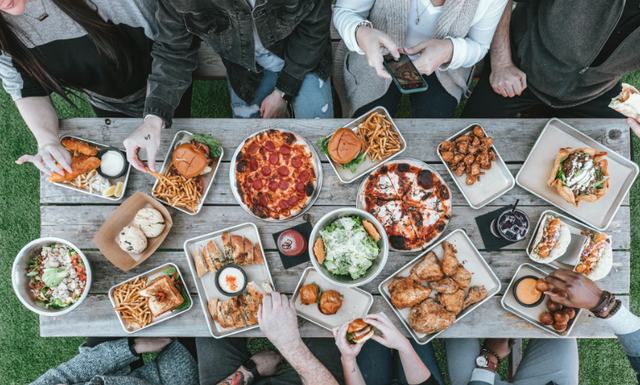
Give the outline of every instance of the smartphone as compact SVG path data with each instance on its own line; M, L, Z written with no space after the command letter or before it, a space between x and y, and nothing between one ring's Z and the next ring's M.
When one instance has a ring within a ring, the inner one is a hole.
M414 65L408 55L401 53L399 59L395 60L391 54L385 55L383 63L387 70L390 74L394 82L402 93L412 93L425 91L428 89L428 85Z

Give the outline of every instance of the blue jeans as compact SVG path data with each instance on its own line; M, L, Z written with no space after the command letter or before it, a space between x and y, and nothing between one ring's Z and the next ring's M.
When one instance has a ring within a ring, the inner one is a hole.
M357 362L367 385L381 385L398 384L407 385L407 381L401 361L398 352L385 347L373 340L367 340L357 358ZM438 382L443 385L445 384L436 359L431 343L424 345L419 345L412 339L411 344L418 355Z
M323 118L333 118L333 105L330 79L323 81L309 72L305 77L297 96L291 102L294 112L296 118L304 119ZM234 118L260 118L260 108L264 99L274 91L278 74L271 71L265 70L265 75L257 91L254 100L248 104L235 94L228 80L227 81L231 99L231 106Z

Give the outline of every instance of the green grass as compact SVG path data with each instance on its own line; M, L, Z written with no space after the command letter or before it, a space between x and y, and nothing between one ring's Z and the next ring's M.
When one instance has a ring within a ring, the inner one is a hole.
M47 370L58 365L74 356L84 338L39 338L39 321L37 316L24 308L13 293L10 274L13 259L22 246L40 235L39 173L33 165L18 166L13 162L24 154L35 154L36 143L8 95L0 90L0 129L3 135L0 145L0 269L2 273L0 283L0 329L0 384L21 384L31 382ZM636 384L635 377L617 340L579 340L580 361L580 384L614 383L619 384ZM194 87L192 116L200 118L216 118L231 117L228 94L225 82L221 81L209 82L197 81ZM631 191L631 297L631 310L639 314L637 297L640 292L640 188L636 182ZM61 118L94 116L90 107L84 99L78 99L78 110L57 98L53 99ZM252 353L272 346L266 339L250 339L249 346ZM435 342L434 347L443 373L446 378L446 362L443 349ZM411 113L408 98L403 98L397 117L410 117ZM640 87L640 71L627 76L624 80ZM640 141L634 137L636 159L640 159ZM502 376L506 380L506 363L498 368Z

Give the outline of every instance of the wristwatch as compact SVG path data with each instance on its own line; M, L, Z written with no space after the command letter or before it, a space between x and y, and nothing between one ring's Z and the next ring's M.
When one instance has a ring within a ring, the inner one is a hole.
M279 94L281 98L290 104L293 98L293 96L286 93L287 92L282 91L277 88L275 88L275 91Z
M242 364L242 365L246 370L250 371L253 377L252 383L257 383L258 381L261 377L258 371L256 364L250 358L249 360Z
M493 372L495 373L497 369L497 364L493 362L486 356L482 354L476 358L476 366L480 368L488 369Z

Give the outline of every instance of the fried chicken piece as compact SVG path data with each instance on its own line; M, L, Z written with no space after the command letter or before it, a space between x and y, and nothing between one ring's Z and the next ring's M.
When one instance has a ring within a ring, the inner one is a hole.
M485 134L483 130L480 126L475 126L473 130L473 134L477 137L482 138L486 135Z
M441 264L436 254L431 250L426 256L411 269L411 278L418 283L436 281L442 279L444 275Z
M492 162L496 160L496 156L494 151L489 150L488 152L489 154L489 160L492 161Z
M436 294L436 298L438 302L444 306L447 311L457 316L461 312L463 308L463 304L465 297L465 289L460 289L450 293L440 293Z
M390 295L391 303L398 309L402 309L411 307L419 303L428 297L431 293L431 289L425 287L416 283L409 277L407 277L394 286L392 290L390 290Z
M101 161L97 158L86 155L80 155L82 156L73 157L71 165L72 172L66 172L62 175L55 173L49 176L49 181L54 182L60 182L72 180L79 176L89 172L95 169L100 166Z
M471 165L471 170L470 175L472 176L476 176L480 174L480 172L481 164L477 162Z
M456 256L456 251L452 244L446 241L441 244L444 250L444 254L443 258L442 263L443 272L448 276L454 275L459 266L459 262Z
M73 138L66 138L61 141L63 146L70 150L78 152L85 155L94 156L98 154L98 150L95 148L83 142L77 140Z
M482 300L487 297L487 289L483 286L473 286L469 288L469 290L466 299L464 300L463 309L465 309L469 306Z
M392 293L395 289L397 287L402 284L407 283L414 283L414 280L409 276L407 277L395 277L389 285L388 288L389 293Z
M456 175L459 176L463 176L465 172L465 166L462 162L457 168L455 171Z
M449 277L445 277L437 281L429 282L428 284L429 288L443 294L451 294L455 292L459 289L458 285L455 280Z
M464 158L464 162L468 165L473 164L476 158L474 155L468 155Z
M441 151L453 151L455 148L454 144L450 141L443 141L440 147Z
M480 138L476 137L474 137L472 143L472 145L476 147L480 146L481 142Z
M482 143L488 148L492 146L493 144L493 139L494 138L486 137L482 139Z
M476 181L478 177L473 175L468 175L466 182L466 185L473 185ZM468 174L470 174L469 172Z
M469 143L467 142L457 143L457 149L459 153L464 154L468 154L468 149Z
M453 159L453 163L457 165L459 163L463 161L464 157L464 155L462 154L456 154Z
M466 289L469 285L471 282L472 277L471 276L467 269L466 269L460 264L454 274L450 275L451 278L455 280L458 285L460 289Z
M454 157L454 153L450 151L445 151L440 154L445 162L450 162L452 161Z
M479 147L474 145L470 145L468 148L468 153L471 155L475 154L480 151Z
M448 311L440 304L431 298L428 298L412 308L409 317L409 323L413 330L419 333L430 334L439 332L451 326L456 321L456 316Z
M467 142L471 141L473 139L470 136L465 134L466 135L462 135L456 139L455 140L456 143Z

